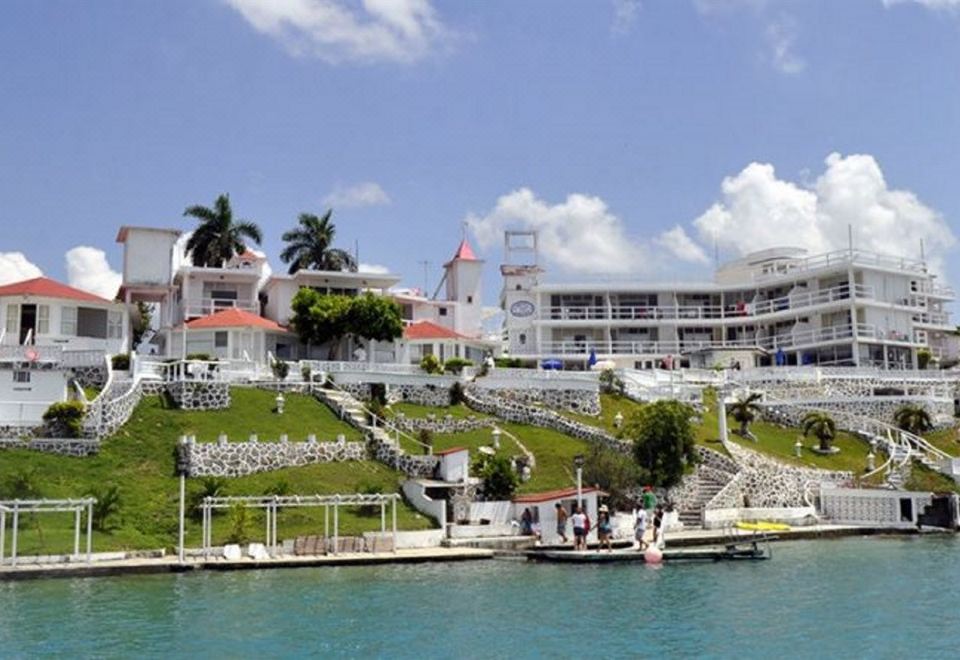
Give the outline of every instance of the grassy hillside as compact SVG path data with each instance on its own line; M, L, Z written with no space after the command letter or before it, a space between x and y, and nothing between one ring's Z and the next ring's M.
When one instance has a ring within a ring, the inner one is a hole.
M79 497L93 489L115 484L119 487L122 503L113 531L95 534L94 550L171 547L176 544L178 482L174 475L174 447L181 433L195 433L199 440L213 440L221 430L234 438L245 438L254 430L264 439L274 439L283 431L298 440L313 431L321 438L331 438L341 432L354 439L358 435L309 397L290 395L284 416L271 414L273 393L258 390L234 389L234 405L230 411L202 413L165 409L159 397L145 397L126 426L105 442L99 455L88 458L68 458L26 451L8 451L0 454L0 494L13 498L15 482L26 482L42 497ZM384 492L395 492L403 475L374 462L348 462L287 469L224 481L226 494L261 494L277 488L296 494L354 492L368 488L379 488ZM72 542L72 523L68 516L45 515L21 522L22 538L21 548L23 553L59 553L68 551ZM279 536L285 538L298 534L323 532L323 511L301 509L281 512L279 519ZM345 509L341 514L341 532L346 535L379 528L379 516L367 518ZM398 512L398 522L403 529L428 529L432 522L403 505ZM228 534L226 515L216 518L214 540L220 543ZM263 519L255 515L249 526L255 541L263 535ZM199 525L191 521L188 527L188 545L199 546ZM200 491L202 479L188 479L188 497Z

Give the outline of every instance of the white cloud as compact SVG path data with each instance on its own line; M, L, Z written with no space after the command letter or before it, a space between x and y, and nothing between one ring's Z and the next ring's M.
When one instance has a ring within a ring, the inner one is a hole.
M770 50L770 62L779 72L787 74L795 74L803 71L806 65L805 61L797 55L794 48L797 37L797 30L796 23L793 19L786 17L768 24L765 33L766 42Z
M112 270L107 261L104 251L88 246L78 246L68 251L65 256L68 282L71 286L94 294L112 301L116 296L122 281L121 274Z
M725 179L722 184L722 199L693 221L702 242L711 244L715 239L720 247L741 254L776 246L801 246L814 253L847 248L849 224L853 229L855 248L911 258L919 257L920 241L924 241L927 258L934 270L942 273L944 256L958 241L941 215L923 203L911 192L889 188L877 161L870 155L841 155L833 152L825 160L825 171L808 186L780 179L771 164L752 163L736 175Z
M388 274L390 271L388 267L383 265L378 264L362 263L362 262L358 264L358 272L374 274Z
M454 33L441 22L430 0L363 0L356 2L341 0L225 0L228 5L240 13L256 30L277 40L294 56L313 56L330 63L349 61L368 63L381 61L411 63L422 59L453 39Z
M375 182L363 182L346 187L336 186L333 191L324 198L323 203L328 206L336 207L356 207L386 205L392 201L380 185Z
M662 232L658 237L654 239L654 243L664 248L672 255L682 261L699 264L708 264L710 260L704 249L693 240L682 226L676 225L672 229Z
M539 252L546 259L566 271L587 274L623 274L650 270L649 251L643 245L632 240L627 236L623 222L609 211L605 202L601 198L579 194L571 194L561 203L551 204L539 198L530 189L522 188L499 197L494 208L482 216L470 214L466 219L481 246L487 248L500 242L506 229L529 229L539 231Z
M885 7L891 7L896 5L913 4L919 5L926 8L934 10L960 10L960 0L882 0Z
M23 253L19 252L0 252L0 285L8 284L24 280L31 279L42 276L42 270L27 259Z
M637 19L641 6L640 0L613 0L614 17L611 30L616 34L626 34L631 30Z

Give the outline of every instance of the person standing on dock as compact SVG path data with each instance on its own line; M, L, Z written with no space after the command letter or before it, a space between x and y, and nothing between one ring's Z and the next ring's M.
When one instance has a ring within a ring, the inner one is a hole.
M654 536L654 545L658 548L663 548L663 519L664 513L662 507L658 506L655 511L653 516Z
M646 549L647 545L644 538L647 524L647 514L645 509L641 506L637 508L635 515L635 521L634 528L635 538L638 544L638 551L642 552Z
M575 511L571 518L574 534L574 550L586 550L586 517L581 507L578 505Z
M608 551L612 551L612 525L609 512L607 505L602 505L599 510L597 525L598 533L598 545L597 552L600 552L605 545Z
M555 506L556 508L556 532L561 538L563 543L565 544L569 541L565 533L568 515L562 504L558 501Z
M650 485L644 487L642 497L642 506L645 510L649 520L651 518L657 506L657 498Z

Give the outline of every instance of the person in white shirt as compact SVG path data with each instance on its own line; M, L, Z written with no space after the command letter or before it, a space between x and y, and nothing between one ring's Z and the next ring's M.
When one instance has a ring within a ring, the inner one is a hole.
M575 513L570 517L574 532L574 550L586 550L586 516L583 512L581 507L577 506Z
M644 539L647 522L646 510L641 506L636 509L635 514L635 524L634 526L635 538L638 544L637 549L642 552L647 548L647 544Z

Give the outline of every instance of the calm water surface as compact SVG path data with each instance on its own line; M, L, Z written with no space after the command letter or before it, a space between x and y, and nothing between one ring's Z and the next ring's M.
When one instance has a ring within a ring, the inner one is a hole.
M652 567L532 565L511 561L372 567L307 569L0 583L0 657L70 656L127 657L333 657L672 657L692 655L712 657L957 657L960 653L960 538L873 538L774 545L773 561Z

